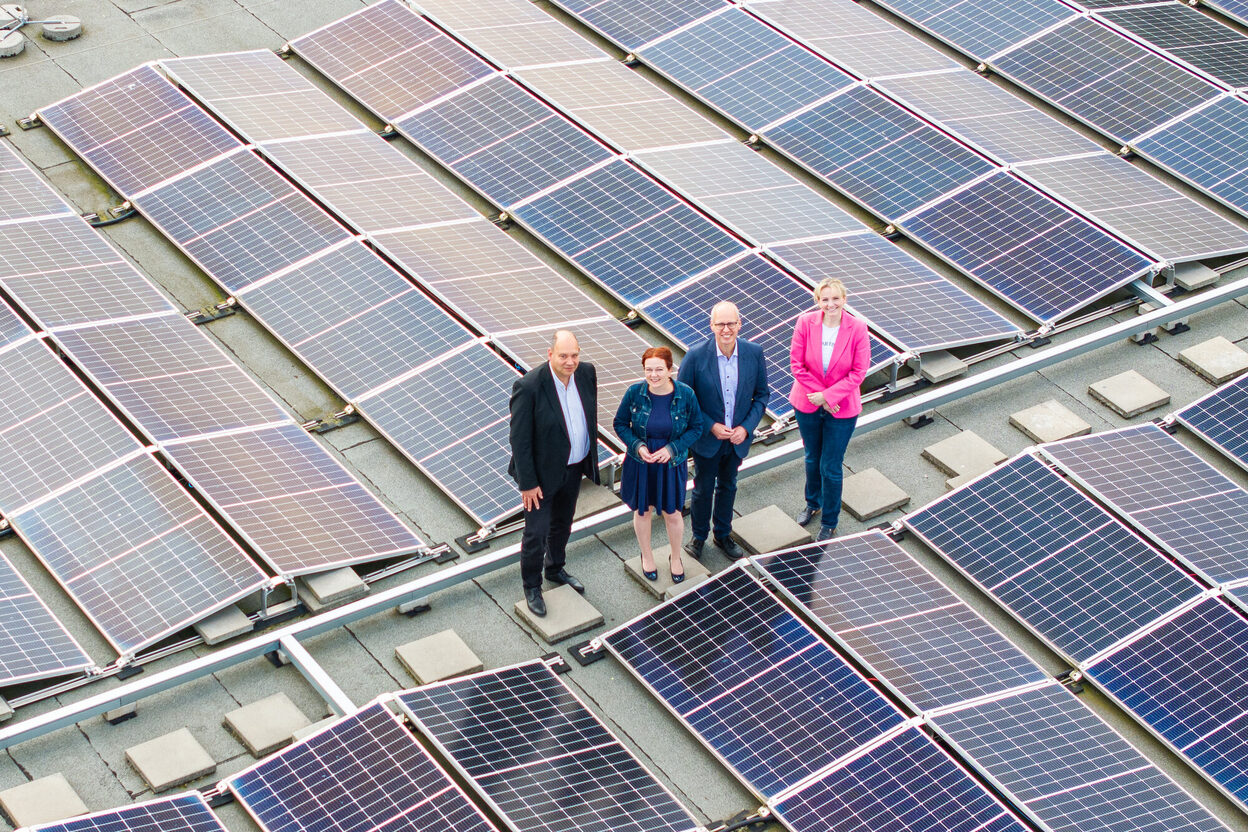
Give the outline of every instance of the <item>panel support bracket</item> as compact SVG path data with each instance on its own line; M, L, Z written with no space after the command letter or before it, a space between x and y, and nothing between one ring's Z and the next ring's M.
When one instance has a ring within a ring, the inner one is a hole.
M18 126L23 130L32 130L43 126L42 122L37 115L32 114L32 115L18 119L17 122Z
M200 325L233 315L237 312L237 302L235 298L229 297L224 301L215 305L205 307L193 312L187 313L186 316L191 323Z
M303 429L313 433L323 434L339 428L344 427L360 420L360 416L353 405L349 404L340 412L321 419L308 421L302 424Z

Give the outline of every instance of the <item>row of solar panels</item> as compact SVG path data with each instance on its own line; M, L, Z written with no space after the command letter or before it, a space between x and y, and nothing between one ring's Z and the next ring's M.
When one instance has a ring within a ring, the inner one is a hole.
M117 651L127 657L271 582L264 571L164 468L166 463L192 486L278 579L417 551L426 545L307 434L262 388L194 326L7 147L0 149L0 327L0 449L6 461L0 473L0 512ZM58 675L83 667L86 657L10 566L4 563L4 625L0 634L0 684ZM8 305L17 304L42 331L38 336ZM55 353L65 356L95 387L88 388ZM101 397L122 413L127 422L115 417Z
M1023 104L986 81L956 68L936 78L859 81L851 64L860 56L857 43L848 48L849 67L837 60L847 41L838 32L843 17L860 26L865 10L844 11L835 4L764 2L746 9L723 2L650 1L590 3L577 0L558 4L614 40L618 45L895 226L917 242L1044 324L1062 319L1101 296L1169 263L1244 250L1245 232ZM916 43L886 73L928 72L935 60ZM1048 140L1040 147L975 108L986 104L990 111L1024 112L1010 124ZM781 18L788 29L816 34L815 52L774 29L762 16ZM1014 171L1011 150L1046 164ZM1132 205L1140 195L1171 208L1171 216L1160 215L1152 205ZM945 124L938 112L953 117L976 113L968 122ZM936 106L908 108L911 96Z

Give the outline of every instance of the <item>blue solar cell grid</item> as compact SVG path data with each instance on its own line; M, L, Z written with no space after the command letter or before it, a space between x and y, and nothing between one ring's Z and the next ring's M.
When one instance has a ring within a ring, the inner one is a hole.
M911 728L773 805L773 811L791 832L1019 832L1025 832L1026 828L919 729Z
M556 0L556 4L580 18L626 49L633 50L644 44L706 16L727 8L726 0Z
M1034 457L1023 456L905 518L905 523L1039 634L1076 662L1084 661L1199 595L1201 587Z
M396 124L407 136L498 205L506 207L613 156L610 150L508 77L498 76L423 110Z
M1235 19L1244 24L1248 24L1248 0L1206 0L1206 5L1219 11L1226 15Z
M854 83L853 79L826 61L738 8L695 25L638 53L643 60L750 130L757 130Z
M1248 39L1232 28L1179 2L1103 11L1099 16L1125 29L1157 49L1185 62L1232 89L1248 86Z
M1248 622L1217 597L1204 601L1087 669L1085 674L1243 805L1248 798Z
M745 250L745 246L627 162L621 159L513 211L519 220L629 304L633 306L675 284Z
M998 0L990 4L967 3L962 0L881 0L881 5L914 22L940 38L982 61L1073 15L1075 11L1057 0Z
M37 678L56 675L90 667L90 659L5 556L0 555L0 686Z
M1147 272L1152 265L1147 258L1005 171L974 185L900 223L909 236L957 266L1040 323L1054 323Z
M23 828L30 832L226 832L226 828L211 811L202 795L197 792L188 793L118 808L64 821Z
M860 86L764 132L764 138L851 197L890 221L994 169L995 165L869 88Z
M1244 468L1248 468L1248 374L1228 383L1177 413L1178 420Z
M1242 139L1248 132L1248 102L1236 97L1225 97L1132 145L1141 155L1159 164L1209 194L1243 213L1248 215L1248 145Z
M902 715L754 579L741 569L729 570L604 637L606 645L753 790L766 798L775 795L902 722Z

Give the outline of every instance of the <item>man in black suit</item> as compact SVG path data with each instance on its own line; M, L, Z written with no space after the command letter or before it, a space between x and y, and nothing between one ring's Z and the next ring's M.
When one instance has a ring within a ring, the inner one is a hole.
M572 331L557 331L548 352L548 363L530 371L514 383L510 401L510 444L513 456L508 470L521 490L525 523L521 546L521 572L527 605L534 615L545 616L546 608L542 593L542 576L556 584L566 584L582 595L586 588L565 569L565 554L583 475L598 483L596 446L597 420L597 384L595 367L580 361L579 345Z

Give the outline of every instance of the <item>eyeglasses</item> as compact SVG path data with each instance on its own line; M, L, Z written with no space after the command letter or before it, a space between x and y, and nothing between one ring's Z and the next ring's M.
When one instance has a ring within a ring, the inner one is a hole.
M741 320L730 322L712 322L711 324L712 328L719 329L735 329L741 325Z

